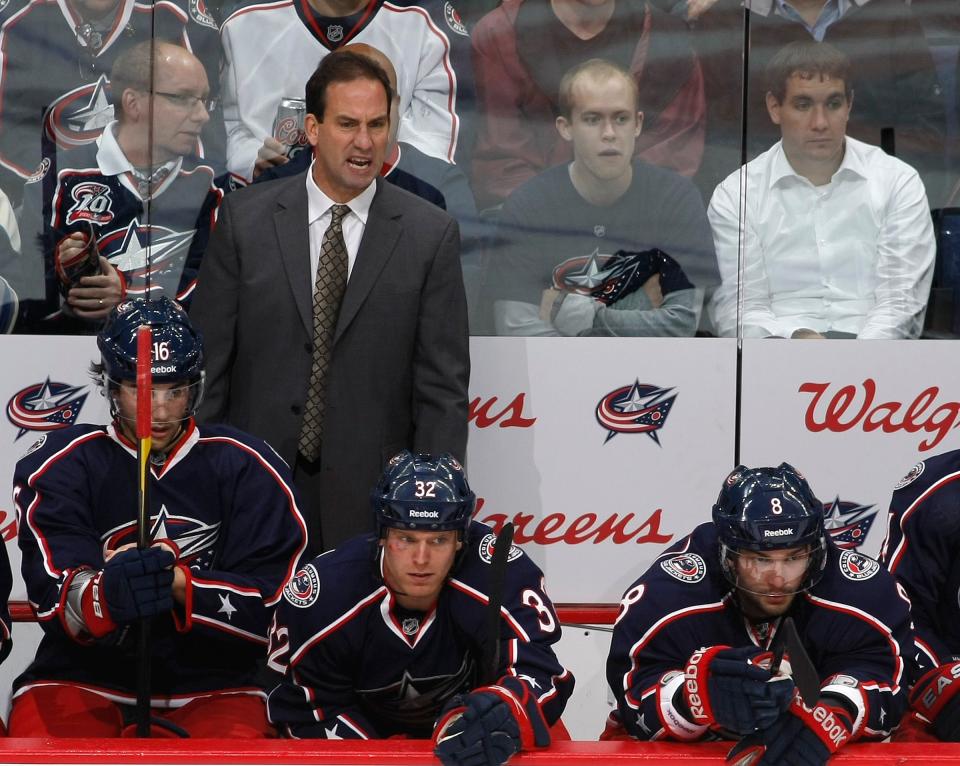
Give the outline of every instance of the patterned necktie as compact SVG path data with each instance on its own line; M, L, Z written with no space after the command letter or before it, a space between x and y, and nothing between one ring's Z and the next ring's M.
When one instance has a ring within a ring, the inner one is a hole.
M314 331L312 368L298 445L299 451L307 460L314 461L319 457L322 437L325 403L325 388L333 342L333 336L347 280L348 258L342 230L342 218L350 211L347 205L334 205L331 209L331 221L323 236L313 298L313 321Z

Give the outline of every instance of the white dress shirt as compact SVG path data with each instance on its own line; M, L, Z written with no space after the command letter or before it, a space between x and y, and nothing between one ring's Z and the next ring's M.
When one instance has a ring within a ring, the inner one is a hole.
M779 143L725 179L715 190L708 209L722 281L711 302L710 313L720 336L737 336L739 310L743 337L789 336L799 328L850 333L860 338L908 338L920 335L931 283L935 254L935 240L925 190L914 168L878 149L847 136L843 161L829 183L819 187L794 172Z
M331 209L336 203L320 190L314 181L312 173L313 163L306 175L306 185L308 200L308 221L311 265L310 274L310 293L313 294L323 237L330 223L332 215ZM342 218L342 230L348 256L348 281L353 268L376 189L376 178L368 187L358 195L346 203L351 210Z

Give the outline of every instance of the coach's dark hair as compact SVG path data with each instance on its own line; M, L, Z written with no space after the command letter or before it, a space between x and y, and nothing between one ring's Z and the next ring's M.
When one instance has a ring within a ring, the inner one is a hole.
M810 41L795 41L781 48L772 58L766 68L765 76L766 92L771 93L781 104L786 94L787 80L795 75L803 79L826 78L835 78L843 81L846 97L848 101L852 98L853 90L850 59L835 47L827 43Z
M110 92L116 119L123 122L122 95L126 89L151 91L156 69L161 63L164 46L182 47L175 42L159 38L143 41L122 51L115 60L110 70Z
M393 94L387 74L381 66L369 57L347 50L340 50L328 54L321 62L306 84L305 97L307 113L313 114L321 123L324 117L326 89L330 84L338 82L348 82L360 79L374 80L380 83L384 88L388 110L393 98Z

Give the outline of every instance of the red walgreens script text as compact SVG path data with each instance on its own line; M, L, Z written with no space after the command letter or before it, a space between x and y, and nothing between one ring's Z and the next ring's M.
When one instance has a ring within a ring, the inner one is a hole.
M662 509L656 509L644 522L635 521L638 517L631 512L621 516L615 513L601 519L597 514L587 513L568 520L568 515L561 513L549 514L538 520L531 514L517 513L510 519L514 525L514 543L521 544L531 542L541 545L564 543L572 545L590 542L597 545L609 539L616 544L623 544L633 540L636 544L647 543L662 545L672 540L673 535L660 533ZM483 523L490 524L498 534L508 519L507 514L491 514L482 519ZM477 502L477 518L484 501L481 497Z
M881 430L885 433L892 433L903 430L911 434L922 431L933 435L920 442L919 451L927 451L939 444L951 429L956 427L960 408L960 402L947 401L930 411L940 391L939 387L932 386L924 390L905 408L903 402L891 401L874 404L876 393L876 382L868 377L862 384L863 401L855 405L860 390L854 385L841 386L828 400L824 395L830 387L830 383L804 383L799 386L798 392L813 395L805 414L805 425L810 432L828 431L843 432L860 425L864 432Z
M525 403L525 393L520 393L497 413L491 415L491 411L499 398L495 396L484 401L479 397L474 398L470 403L468 413L468 420L474 423L477 428L487 428L498 422L499 428L529 428L536 422L536 418L531 418L523 416L523 410Z

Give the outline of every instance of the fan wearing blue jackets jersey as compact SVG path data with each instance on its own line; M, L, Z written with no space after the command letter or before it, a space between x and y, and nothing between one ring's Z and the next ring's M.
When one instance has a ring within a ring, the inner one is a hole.
M363 739L395 737L433 738L437 755L445 766L500 766L518 751L550 744L550 727L557 723L574 686L573 675L558 662L553 649L561 634L556 612L544 589L542 571L517 547L510 547L502 582L498 629L489 629L490 601L498 602L491 572L495 536L491 528L472 520L476 497L467 484L462 466L451 456L402 453L392 457L372 495L378 535L357 537L306 564L286 587L271 634L270 665L286 675L268 697L269 720L293 738Z
M909 604L899 593L895 581L876 561L854 550L839 550L824 531L823 507L804 477L786 462L777 467L751 468L740 465L726 478L713 511L713 518L666 551L625 593L615 626L606 675L618 702L603 738L627 735L643 740L695 741L720 738L739 740L732 763L815 765L825 763L832 753L852 741L882 739L897 725L906 707L907 679L903 655L912 647ZM791 617L819 680L819 699L804 701L793 684L788 655L777 668L770 650L785 618Z
M895 485L889 510L887 536L881 551L881 560L906 591L910 599L915 631L915 646L908 652L916 681L910 695L911 713L895 736L897 740L936 740L960 742L960 576L960 515L957 511L960 493L960 450L953 450L918 463Z
M137 621L150 620L151 706L157 735L177 731L198 737L260 737L272 733L255 673L265 652L271 614L306 545L306 535L287 467L266 443L227 426L197 426L192 417L203 391L203 346L182 308L166 297L158 301L133 300L120 303L98 336L101 362L92 369L109 400L113 421L106 426L78 425L43 434L16 466L14 480L23 576L29 599L44 633L33 662L15 681L9 728L12 736L103 737L129 735L137 672ZM153 328L151 449L149 460L149 534L153 546L137 550L136 352L138 327L145 324Z

